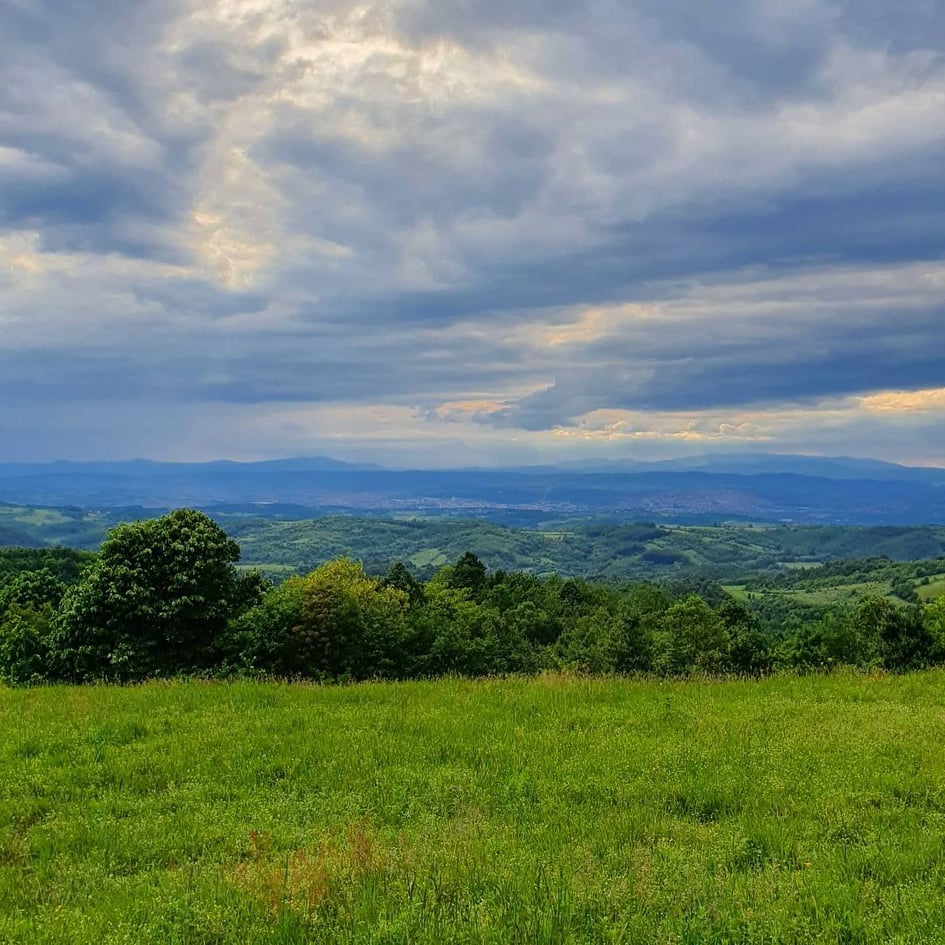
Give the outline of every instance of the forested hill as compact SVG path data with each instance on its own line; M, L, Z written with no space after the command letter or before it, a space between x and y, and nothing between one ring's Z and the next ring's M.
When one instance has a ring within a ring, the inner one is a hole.
M714 526L674 526L649 523L593 524L569 519L541 529L515 528L473 519L398 520L343 516L298 520L281 520L242 513L216 511L213 516L241 546L244 564L261 566L274 577L303 572L344 554L363 562L370 573L384 573L393 561L405 561L419 576L429 576L437 568L471 550L491 568L583 577L658 579L695 576L734 582L759 572L777 572L800 565L884 556L898 562L945 556L945 526L877 527L732 525ZM115 523L153 517L156 512L139 508L99 511L80 509L40 509L0 507L0 545L37 547L61 545L94 551Z
M394 521L337 517L308 521L223 521L228 531L241 544L244 562L303 572L321 562L345 554L362 561L371 573L382 573L395 561L406 561L416 573L425 576L469 550L476 554L492 569L525 570L540 574L621 579L644 579L692 576L721 580L754 573L839 560L887 557L897 562L945 556L945 526L867 528L800 526L670 526L648 523L588 525L574 524L551 531L514 528L478 521Z

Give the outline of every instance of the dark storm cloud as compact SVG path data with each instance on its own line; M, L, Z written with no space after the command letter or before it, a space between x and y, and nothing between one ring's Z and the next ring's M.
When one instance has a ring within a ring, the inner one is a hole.
M371 155L355 145L333 137L330 128L314 131L294 109L280 115L285 124L253 152L263 163L309 168L329 179L343 179L357 186L371 206L382 207L392 225L409 225L421 214L436 222L447 224L472 207L502 217L516 217L537 197L545 171L543 164L553 142L550 131L513 112L489 112L466 108L453 115L460 129L474 129L478 147L488 156L489 165L476 174L458 174L448 151L436 154L405 147L396 149L393 154ZM419 130L421 135L436 135L438 121L428 115Z
M438 3L412 5L400 21L408 35L426 38L445 36L490 46L500 41L505 30L546 32L575 39L571 53L584 72L635 75L641 62L661 73L660 78L691 98L735 99L764 108L781 101L823 97L829 90L823 76L824 68L840 41L898 54L928 50L940 55L945 47L945 16L937 0L909 0L891 5L887 0L845 0L841 2L764 4L751 0L707 4L704 0L636 0L631 4L603 0L581 5L553 0L533 0L523 3L490 2L471 4L458 0L444 0ZM697 54L697 60L680 55L680 51ZM683 64L686 68L667 70L669 64Z
M514 407L484 420L536 430L572 423L585 413L600 409L691 411L719 408L770 406L774 404L802 405L874 390L880 378L882 388L945 388L945 342L928 345L929 328L912 333L911 342L891 351L886 333L865 338L813 337L793 350L773 349L769 344L721 346L716 350L697 341L691 346L699 350L688 356L681 350L671 358L641 358L645 350L635 350L636 360L565 370L552 387L519 401ZM944 308L935 313L935 324L941 324ZM608 359L616 354L611 348Z
M537 260L500 259L482 265L478 282L466 287L390 296L367 307L378 318L400 319L408 325L482 317L488 319L530 319L536 308L625 301L653 301L664 297L674 286L696 280L703 284L739 278L747 268L760 267L768 274L804 273L827 265L840 267L884 265L945 257L945 161L939 153L919 155L891 169L865 161L858 175L822 173L811 178L808 191L776 193L763 199L753 194L738 202L717 201L672 208L639 221L600 230L596 247L552 254ZM843 329L844 312L821 309L825 326ZM879 314L879 331L885 335L899 330ZM659 332L666 345L686 344L690 340Z
M940 270L945 249L945 10L933 0L705 3L694 0L463 2L356 4L330 0L312 9L259 0L74 3L13 0L0 13L0 394L41 404L114 398L201 403L393 404L507 430L549 431L597 410L685 410L790 405L884 390L945 387L941 281L910 289L912 264ZM634 304L653 309L645 318L616 318L558 345L545 337L580 323L588 308ZM896 285L887 298L876 274L888 271ZM448 400L471 404L436 412Z
M841 0L835 6L837 13L836 21L840 32L854 41L899 54L924 50L933 51L940 58L945 50L945 16L938 0L903 0L894 4L881 0Z

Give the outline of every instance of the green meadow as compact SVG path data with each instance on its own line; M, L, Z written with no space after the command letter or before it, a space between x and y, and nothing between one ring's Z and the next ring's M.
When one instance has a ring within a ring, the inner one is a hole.
M138 686L0 690L0 942L56 945L280 943L838 943L932 943L945 938L945 671L906 676L843 675L722 682L662 682L558 677L323 686L244 682L172 682Z

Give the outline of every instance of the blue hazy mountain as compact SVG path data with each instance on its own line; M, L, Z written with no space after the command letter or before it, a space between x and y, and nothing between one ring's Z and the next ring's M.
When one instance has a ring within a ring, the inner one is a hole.
M934 467L912 467L880 460L843 457L829 457L786 454L725 453L699 455L654 462L625 460L590 459L564 463L552 468L570 471L597 472L622 472L633 473L663 471L703 472L744 475L773 474L792 474L831 479L896 479L945 483L945 469Z
M205 507L250 505L267 506L288 518L319 511L408 512L476 515L487 518L576 516L688 521L746 520L809 523L919 524L945 522L945 471L855 459L765 455L695 457L661 463L597 463L592 465L461 470L395 470L319 457L253 462L167 463L148 461L28 464L0 464L0 502L28 505L167 508L184 504Z

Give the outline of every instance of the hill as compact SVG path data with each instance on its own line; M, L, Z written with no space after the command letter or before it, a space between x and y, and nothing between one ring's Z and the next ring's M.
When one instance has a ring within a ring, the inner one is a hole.
M368 572L383 573L396 561L406 561L414 572L424 577L470 550L491 568L609 579L666 579L696 577L737 583L758 574L841 560L883 557L902 562L945 556L945 526L875 527L739 525L683 526L652 523L587 523L578 518L557 519L540 528L520 528L474 519L438 518L389 518L334 516L311 519L263 517L258 508L220 507L210 510L227 532L241 544L244 565L259 566L274 576L305 572L325 561L345 554L364 562ZM120 522L153 517L157 511L141 508L94 510L75 508L44 509L0 505L0 544L38 547L63 546L95 550L110 527ZM308 510L278 507L274 514L306 514ZM3 542L4 529L15 540Z

